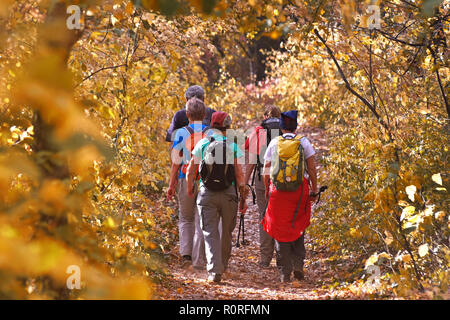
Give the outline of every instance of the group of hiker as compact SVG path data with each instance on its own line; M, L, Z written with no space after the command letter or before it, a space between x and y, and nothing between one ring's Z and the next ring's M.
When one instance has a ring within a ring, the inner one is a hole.
M314 149L307 138L296 135L297 125L297 109L282 113L277 106L271 105L264 106L264 119L246 139L245 143L239 144L236 135L230 135L232 120L229 114L206 107L204 103L205 94L202 87L196 85L188 88L185 93L186 107L174 115L165 140L171 143L171 158L172 162L167 197L168 201L177 195L179 211L179 249L183 266L192 265L195 269L208 271L208 282L220 282L223 274L227 268L232 249L232 233L236 225L238 211L244 216L247 209L246 201L253 184L259 213L260 268L269 268L275 250L276 254L276 263L282 282L290 282L292 274L296 280L304 280L303 267L305 256L304 233L310 222L311 202L316 200L318 192Z

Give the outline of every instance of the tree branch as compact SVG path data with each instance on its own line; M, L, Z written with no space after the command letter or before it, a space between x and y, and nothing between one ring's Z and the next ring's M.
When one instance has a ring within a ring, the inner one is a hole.
M425 45L425 43L424 42L420 43L411 43L397 38L393 36L388 33L376 28L372 30L374 30L376 31L386 38L395 42L410 46L415 47L424 47Z
M443 86L440 76L439 72L439 68L437 66L437 57L435 52L432 48L430 44L428 47L432 55L434 62L435 73L436 73L438 83L440 88L441 94L443 98L444 104L445 105L448 117L450 118L450 108Z
M393 141L393 139L388 126L378 113L375 107L368 100L361 96L358 92L353 89L348 81L335 56L333 52L327 44L325 40L321 37L317 29L314 29L314 32L319 39L324 45L326 48L328 53L337 67L339 73L345 84L347 89L355 96L364 103L375 116L378 121L384 128L387 132L391 142Z
M120 65L105 67L103 67L90 74L90 75L86 77L79 83L74 87L76 88L80 85L85 81L91 78L96 74L102 71L111 69L115 69L117 68L126 66L126 64L122 64Z

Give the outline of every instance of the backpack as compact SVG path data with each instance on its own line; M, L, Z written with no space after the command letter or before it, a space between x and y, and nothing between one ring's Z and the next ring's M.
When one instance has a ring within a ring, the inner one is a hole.
M296 136L292 138L280 136L277 145L277 152L273 152L270 173L270 178L276 189L282 191L296 191L302 184L306 165L304 151L300 141L303 138Z
M294 228L297 215L299 211L303 192L303 183L306 166L304 151L300 141L303 137L294 136L293 138L289 137L284 137L281 135L277 143L277 152L273 152L270 173L271 180L277 190L284 191L295 191L300 187L302 188L292 220L292 228ZM305 203L305 211L306 209L307 201Z
M220 141L216 140L212 137L207 137L210 139L210 143L205 150L203 158L199 168L199 174L204 185L208 189L212 191L219 191L227 189L235 181L234 164L226 163L227 150L228 146L226 140ZM216 159L221 155L222 155L221 159ZM219 153L216 158L216 152Z
M264 153L271 140L282 134L280 127L280 118L270 118L265 120L261 124L262 128L257 131L257 150L259 151L259 130L264 129L266 132L266 146L260 150L261 151L257 155L257 163L253 172L252 185L254 185L255 177L256 173L258 173L258 179L261 180L261 171L264 165L264 161L260 161L263 157Z
M185 144L186 148L189 152L191 154L196 144L197 143L206 136L206 132L210 129L207 125L201 132L195 132L193 128L188 125L189 126L182 127L185 129L190 133L189 137L186 141ZM181 168L181 171L186 175L187 171L188 164L184 164Z

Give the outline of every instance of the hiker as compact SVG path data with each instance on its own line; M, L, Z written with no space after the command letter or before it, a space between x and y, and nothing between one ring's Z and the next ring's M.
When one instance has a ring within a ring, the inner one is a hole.
M186 109L183 109L176 112L173 117L169 128L166 135L166 142L173 142L174 136L177 129L182 128L190 124L186 113ZM197 97L199 99L204 102L204 91L202 87L197 85L195 85L188 88L185 93L185 97L186 101L187 101L193 97ZM204 118L202 119L202 123L208 126L210 125L211 117L215 110L208 107L206 107L205 114Z
M264 110L264 119L261 124L255 128L255 129L247 139L245 143L245 150L248 151L249 162L246 166L245 175L245 181L248 185L251 178L252 180L251 185L255 186L256 200L260 218L259 221L263 219L267 204L267 200L265 196L265 188L262 176L262 169L264 165L264 155L268 144L281 133L280 128L280 121L281 111L277 106L271 105L267 105ZM274 247L274 240L264 229L263 225L259 223L259 233L260 255L259 266L263 268L268 268L273 257Z
M237 144L231 141L227 141L226 132L231 126L231 118L227 113L217 111L212 115L211 128L214 132L212 136L202 139L194 148L187 172L187 184L188 192L193 195L195 177L200 176L197 204L200 217L200 222L205 241L208 278L209 282L220 282L222 274L226 270L231 253L232 243L232 233L235 227L238 208L238 194L245 198L246 188L244 181L242 165L238 161L243 155ZM222 223L220 236L219 225L219 218ZM241 208L241 214L245 213L246 208Z
M171 200L175 193L176 188L178 187L179 225L179 251L182 258L182 266L187 268L191 263L195 269L203 269L206 264L205 250L203 234L200 226L198 213L195 198L188 196L186 180L186 172L187 166L191 157L191 153L196 143L202 139L207 133L208 126L202 124L205 114L205 106L202 100L193 96L186 104L186 114L189 120L189 125L177 130L172 147L172 162L170 176L169 187L167 191L167 200Z
M317 173L315 165L314 149L308 139L295 134L297 126L297 110L281 113L280 124L282 135L272 140L268 146L264 156L265 164L263 172L266 196L268 203L263 222L264 230L275 239L276 260L282 282L289 282L293 270L295 280L304 280L304 273L303 269L305 254L304 238L305 230L310 224L311 205L310 201L314 201L317 196L310 197L309 179L313 193L317 195Z

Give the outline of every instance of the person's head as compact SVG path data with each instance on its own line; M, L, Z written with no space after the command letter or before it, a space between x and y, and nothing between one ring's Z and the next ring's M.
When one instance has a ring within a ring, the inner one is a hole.
M274 105L272 105L268 104L270 105L266 105L264 109L264 119L275 118L280 118L281 116L281 112L280 108Z
M292 133L296 131L297 125L297 121L298 111L296 110L292 110L285 112L281 113L280 122L280 127L283 133Z
M192 97L194 98L189 99L186 104L186 114L190 122L198 121L201 121L205 118L206 108L202 100L201 100L196 97Z
M202 87L198 85L193 85L195 86L191 86L186 90L185 95L186 101L190 100L191 98L195 97L201 100L202 101L204 101L204 91Z
M228 129L230 128L232 122L231 117L226 113L221 111L217 111L212 114L210 126L211 128L219 130L223 133Z

